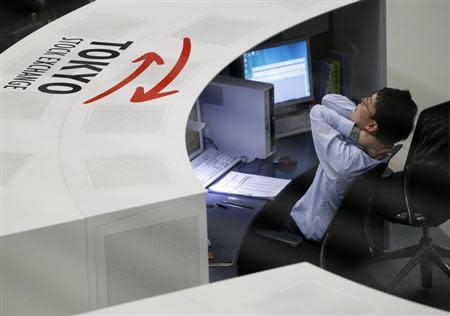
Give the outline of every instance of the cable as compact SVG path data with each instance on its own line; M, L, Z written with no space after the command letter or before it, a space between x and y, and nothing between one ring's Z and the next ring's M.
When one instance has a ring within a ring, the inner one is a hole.
M213 145L216 150L218 150L218 148L216 144L215 144L213 140L208 137L204 136L204 139L207 141L212 145Z

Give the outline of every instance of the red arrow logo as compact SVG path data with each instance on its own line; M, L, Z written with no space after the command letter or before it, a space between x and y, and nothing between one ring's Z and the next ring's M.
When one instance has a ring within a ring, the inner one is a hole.
M167 75L151 89L149 91L145 92L143 87L137 87L133 95L130 100L132 102L143 102L173 94L178 92L178 90L174 90L165 92L160 92L166 87L175 79L185 66L189 57L191 49L190 38L184 38L182 51L177 62ZM98 95L88 100L84 101L84 104L88 104L94 102L111 94L118 90L136 78L150 66L154 61L159 65L164 64L164 60L155 52L149 52L132 61L134 62L132 63L141 62L143 63L131 74L123 80L114 86Z
M130 100L132 102L143 102L162 97L173 94L178 92L178 90L174 90L165 92L161 92L164 88L168 86L178 75L182 70L186 64L190 54L191 48L190 38L184 38L182 51L179 58L177 62L167 75L158 83L152 88L149 91L145 92L143 87L137 87L134 94Z
M88 104L96 101L104 97L105 97L121 88L136 78L152 64L153 61L160 65L164 64L164 60L155 52L149 52L132 61L134 63L142 61L142 64L131 74L123 80L111 88L96 96L84 102L84 104Z

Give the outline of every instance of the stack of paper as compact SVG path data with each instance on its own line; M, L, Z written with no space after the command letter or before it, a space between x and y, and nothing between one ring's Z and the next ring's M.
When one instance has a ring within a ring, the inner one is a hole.
M221 193L240 195L264 198L275 198L291 180L274 178L269 177L242 173L231 171L222 179L217 183L210 187L209 190L214 192Z

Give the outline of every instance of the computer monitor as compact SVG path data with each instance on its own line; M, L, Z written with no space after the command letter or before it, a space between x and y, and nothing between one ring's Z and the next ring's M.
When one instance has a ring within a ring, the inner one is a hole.
M202 129L198 128L192 124L196 122L200 123L201 121L199 103L197 100L196 102L191 110L188 120L186 131L186 146L189 158L191 160L200 154L204 150L203 135Z
M306 39L293 41L274 44L253 49L243 54L242 59L242 63L243 77L246 79L271 83L274 85L274 101L276 107L286 105L295 104L313 100L311 62L309 44L309 39Z

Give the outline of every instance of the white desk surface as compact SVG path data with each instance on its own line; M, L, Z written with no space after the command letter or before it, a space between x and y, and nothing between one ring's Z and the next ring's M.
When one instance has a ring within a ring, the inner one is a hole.
M318 315L448 315L448 312L443 311L419 304L384 293L345 279L308 263L297 264L214 283L155 297L91 312L87 315L108 315L119 314L123 315L188 314L200 315L221 314L230 314L273 315L277 314Z

